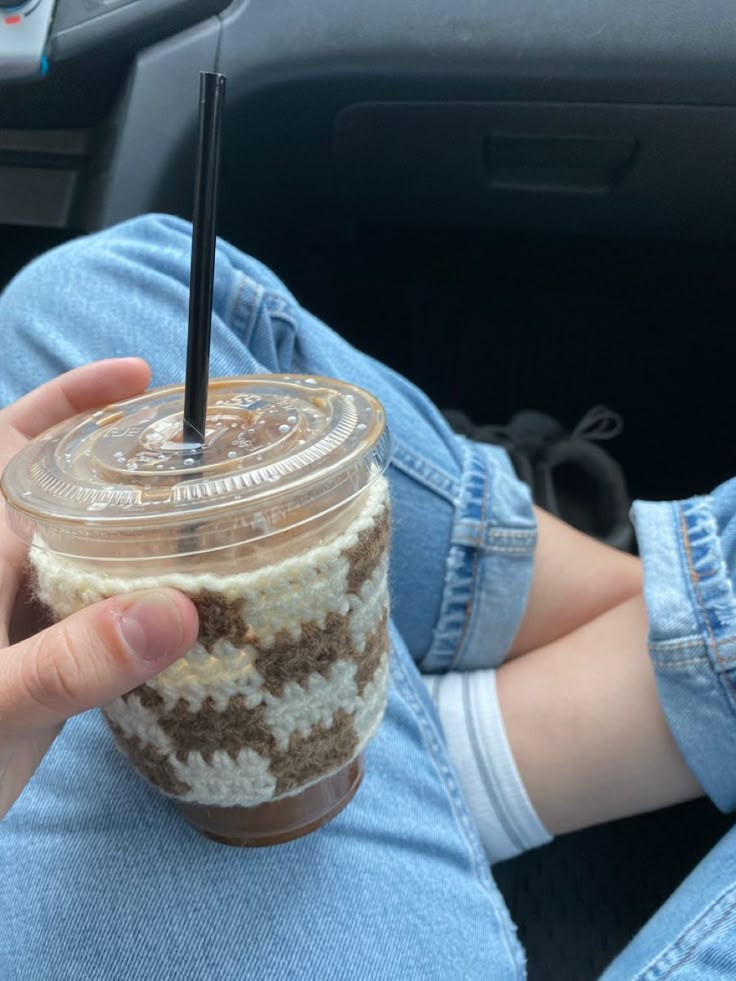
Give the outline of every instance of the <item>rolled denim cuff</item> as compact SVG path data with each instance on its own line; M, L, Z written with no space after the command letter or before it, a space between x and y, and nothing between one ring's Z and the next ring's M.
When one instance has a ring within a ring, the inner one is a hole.
M724 548L724 530L729 538L728 517L736 500L736 485L728 484L717 489L713 495L669 503L635 502L632 512L645 571L644 590L649 619L649 648L660 698L670 729L686 762L712 801L723 811L736 810L736 606L729 563L730 549Z
M427 673L495 667L502 662L517 632L526 607L532 574L537 528L529 489L516 476L506 451L499 447L463 439L464 458L462 476L451 533L442 605L431 648L421 663L421 670Z

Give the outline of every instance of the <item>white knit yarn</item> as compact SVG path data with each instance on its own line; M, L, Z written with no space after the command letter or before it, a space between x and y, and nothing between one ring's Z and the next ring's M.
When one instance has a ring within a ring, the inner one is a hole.
M269 760L249 748L243 748L234 761L227 752L219 750L214 753L211 762L206 762L199 752L192 752L184 763L173 757L171 763L178 777L195 789L182 796L181 800L196 801L204 800L213 805L232 806L252 806L273 799L276 785L276 781L269 769Z
M167 755L178 778L191 786L192 790L179 798L186 801L201 801L220 806L252 806L273 799L276 781L269 772L269 760L247 747L240 751L234 761L225 751L215 751L211 762L206 762L199 752L190 753L185 763L175 757L172 742L158 725L155 713L141 705L139 698L133 693L127 700L117 699L105 708L109 718L119 726L127 737L137 737ZM355 755L363 751L380 725L386 700L389 672L389 656L385 653L372 681L367 685L362 696L355 695L355 685L345 687L343 700L326 686L321 689L321 709L316 720L329 728L335 711L339 708L354 712L354 724L359 737ZM341 670L337 671L338 686L354 673L354 664L350 673L343 669L348 662L340 662ZM317 778L280 797L290 796L325 778L328 774L322 774ZM290 732L298 729L289 721ZM273 730L278 730L278 721Z
M175 744L157 721L183 699L192 713L198 712L208 698L217 712L225 712L233 696L240 695L247 710L265 706L264 719L278 750L285 752L294 733L307 738L315 725L329 730L339 709L351 717L357 739L354 756L358 756L379 726L386 702L388 678L388 651L384 652L374 674L359 692L355 654L363 654L368 637L379 628L388 608L388 552L381 557L372 573L355 594L347 591L351 567L348 556L362 532L373 529L388 503L388 484L383 477L365 491L363 507L347 529L328 542L271 565L234 575L179 573L127 576L94 569L48 551L36 542L30 551L40 599L62 617L110 595L165 586L175 587L195 596L206 591L220 596L237 611L257 639L258 648L220 637L209 650L200 643L147 684L163 699L163 706L145 707L136 693L115 700L105 708L109 719L127 739L136 739L164 755L179 780L191 787L180 799L224 806L251 806L274 798L277 779L269 771L269 758L246 746L234 758L223 750L215 750L206 761L198 751L190 751L185 761L177 757ZM324 673L314 672L299 681L287 679L278 695L268 690L255 660L272 647L277 635L285 631L297 643L306 622L324 627L330 612L347 618L352 651L331 663ZM324 773L288 793L292 794L325 777Z
M388 552L381 560L372 574L361 587L357 594L349 594L348 603L351 614L350 623L350 633L356 651L360 652L364 650L368 635L375 630L380 622L386 607L386 602L388 578Z
M360 733L363 744L367 743L377 729L381 719L386 702L389 676L389 657L387 652L383 657L373 679L366 685L362 697L358 700L354 717L354 723L356 730Z
M161 728L156 715L142 705L139 697L132 693L126 701L122 698L115 699L105 707L105 711L110 721L117 725L125 735L130 738L137 737L144 743L163 753L168 754L173 753L173 746L171 740Z
M297 639L304 620L322 623L329 612L345 614L348 610L347 591L348 561L343 554L356 546L360 533L372 527L386 504L388 495L387 480L378 479L365 491L363 508L347 529L328 542L276 563L246 572L230 575L178 572L131 576L116 574L102 565L97 569L47 550L38 539L30 549L30 560L36 574L38 597L62 618L108 596L165 586L179 589L191 595L207 591L220 594L228 601L242 601L243 618L251 623L262 644L268 647L277 631L286 628Z
M253 709L263 701L263 679L254 664L256 650L250 644L239 647L227 641L220 641L214 647L211 655L199 643L184 657L175 662L148 683L162 697L167 708L171 709L182 698L189 703L192 711L198 711L207 696L213 700L217 711L224 711L230 698L235 694L242 694L247 708Z

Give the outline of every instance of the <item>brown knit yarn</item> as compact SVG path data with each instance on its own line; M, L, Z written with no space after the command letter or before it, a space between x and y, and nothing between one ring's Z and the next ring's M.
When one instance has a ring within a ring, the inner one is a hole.
M191 596L199 617L199 631L198 640L209 653L217 640L225 639L237 646L250 642L248 625L242 620L239 604L228 602L222 595L205 590Z
M178 778L169 760L165 754L146 744L137 736L127 737L118 726L108 720L110 726L117 742L121 749L126 753L133 764L155 785L165 793L176 796L183 796L190 791L191 787Z
M332 725L328 727L321 723L314 726L306 737L296 733L291 736L288 747L284 752L274 749L269 753L271 771L277 778L276 795L287 793L309 781L313 774L333 772L354 757L358 741L352 717L341 709L334 713Z
M218 711L212 698L206 698L198 711L192 711L187 703L181 698L171 711L158 713L158 724L171 740L177 758L184 763L191 752L200 752L205 762L210 762L216 750L224 750L235 760L240 751L249 746L261 753L267 753L273 745L273 737L264 720L264 705L249 710L241 693L230 698L225 709Z
M349 571L347 584L348 592L357 594L365 582L369 579L388 547L390 528L389 506L385 506L379 515L374 526L361 532L355 545L344 553L349 561Z
M138 769L165 794L219 806L252 806L293 793L338 770L355 758L377 725L385 703L386 663L389 648L386 567L389 539L389 508L376 508L349 548L321 552L327 565L285 565L284 587L269 569L255 592L239 592L237 574L223 578L222 592L216 577L209 577L214 586L188 591L199 613L198 647L155 679L136 688L108 707L109 721L117 742ZM281 605L258 607L259 596L275 596ZM65 604L73 593L62 583L58 588ZM300 617L300 611L314 608L316 618ZM104 591L104 578L97 578L94 587ZM311 582L317 592L317 603L310 599Z
M359 695L363 694L366 686L374 677L382 658L389 647L388 622L388 611L384 610L379 625L367 637L365 647L360 655L353 654L357 662L356 679Z

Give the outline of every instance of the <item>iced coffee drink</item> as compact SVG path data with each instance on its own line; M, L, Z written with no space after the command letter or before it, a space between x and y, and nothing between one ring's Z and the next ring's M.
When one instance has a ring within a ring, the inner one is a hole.
M166 585L184 591L198 607L200 627L196 646L155 678L104 707L117 743L136 768L164 794L174 799L188 820L213 838L233 844L271 844L297 837L324 824L352 798L362 778L363 751L380 724L385 705L388 673L388 588L389 501L385 472L390 441L381 404L360 388L328 379L285 374L211 380L203 446L186 445L182 436L183 387L160 389L57 426L29 444L7 467L2 482L11 527L27 541L38 597L59 619L106 596Z

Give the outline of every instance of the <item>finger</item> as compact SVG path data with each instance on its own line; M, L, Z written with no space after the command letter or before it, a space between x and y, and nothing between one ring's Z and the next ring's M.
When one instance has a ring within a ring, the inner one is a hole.
M0 732L4 737L13 732L53 725L89 708L104 704L148 680L186 652L196 641L198 622L196 608L186 596L171 589L156 589L121 596L90 606L65 620L0 653Z
M54 619L49 608L42 603L34 592L29 570L27 570L10 614L7 632L3 640L2 631L0 623L0 648L22 641L54 623Z
M95 362L60 376L30 393L0 412L0 469L4 467L26 441L54 424L83 411L98 408L104 404L133 396L144 390L150 378L150 370L145 361L135 357ZM11 534L0 517L0 620L5 624L12 608L23 570L26 552L22 543Z
M143 391L150 380L150 370L146 362L138 358L121 358L94 362L61 375L26 395L0 413L0 426L9 426L26 439L36 436L56 423L82 412L130 397Z

